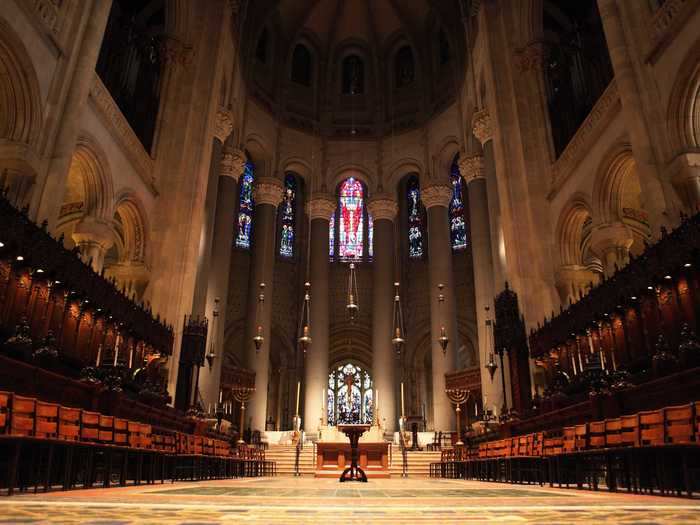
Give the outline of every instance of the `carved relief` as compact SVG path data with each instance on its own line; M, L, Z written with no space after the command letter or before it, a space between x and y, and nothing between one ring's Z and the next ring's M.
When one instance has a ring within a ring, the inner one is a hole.
M473 181L484 177L484 159L482 155L475 155L468 157L460 158L458 165L459 165L460 174L463 176L468 184Z
M492 140L492 128L490 115L488 109L484 109L474 113L472 120L472 128L474 136L478 139L483 146L490 140Z
M270 177L262 177L256 181L254 189L254 197L256 205L267 204L277 207L281 201L284 190L282 183L278 179Z
M120 145L127 156L132 162L142 180L153 193L157 193L154 175L153 177L154 165L153 160L148 154L104 85L96 73L90 91L90 98L105 124Z
M546 45L542 42L533 42L522 48L515 51L515 60L516 68L522 73L533 71L538 71L542 69L548 57L548 51Z
M330 216L335 212L336 206L336 201L330 194L315 194L307 204L306 209L307 214L309 214L311 220L318 219L329 221Z
M243 174L246 160L244 152L239 149L227 148L224 152L221 160L220 169L220 176L225 176L230 177L238 181L241 175Z
M396 217L398 213L398 204L392 199L386 196L377 196L368 203L368 210L375 222L379 220L386 220L393 221Z
M214 136L223 143L225 142L231 133L234 125L234 120L233 113L227 108L220 107L217 112L214 132Z
M422 189L421 194L421 200L426 208L430 208L436 206L448 207L453 195L453 191L451 187L447 185L433 184Z

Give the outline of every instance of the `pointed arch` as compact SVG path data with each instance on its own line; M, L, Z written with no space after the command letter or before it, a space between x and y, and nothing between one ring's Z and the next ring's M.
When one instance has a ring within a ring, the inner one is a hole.
M560 265L584 265L584 230L589 227L592 220L591 211L591 207L585 195L581 194L576 194L570 200L563 209L560 214L556 230L556 235L559 251Z
M115 210L114 219L118 248L119 246L119 262L128 263L128 262L147 263L148 233L147 215L141 202L133 192L123 192L117 199Z

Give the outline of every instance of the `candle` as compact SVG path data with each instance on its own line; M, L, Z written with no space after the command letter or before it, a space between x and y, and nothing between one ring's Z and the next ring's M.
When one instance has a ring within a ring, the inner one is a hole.
M583 373L583 364L581 355L580 350L577 350L578 359L579 363L579 368Z
M222 403L222 400L223 392L224 391L220 390L219 401L219 403Z
M376 389L376 409L378 412L379 408L379 391L380 390Z
M297 384L296 403L295 415L299 413L299 408L300 388L300 381L298 381Z
M100 363L101 353L102 349L102 345L99 345L96 359L96 367L99 367Z
M590 353L593 354L594 352L592 337L589 332L589 334L587 336L589 344Z
M115 346L114 359L113 366L117 367L118 355L119 351L119 347L117 346Z
M478 403L475 399L475 416L478 416Z
M129 363L128 366L130 370L132 368L134 351L134 347L132 345L130 349L129 359Z
M600 353L601 364L602 370L604 370L606 369L605 364L605 356L603 351L601 348Z
M401 413L402 417L405 416L404 394L404 384L405 383L401 382Z
M212 411L212 407L210 402L208 405L208 409L207 413L211 413Z

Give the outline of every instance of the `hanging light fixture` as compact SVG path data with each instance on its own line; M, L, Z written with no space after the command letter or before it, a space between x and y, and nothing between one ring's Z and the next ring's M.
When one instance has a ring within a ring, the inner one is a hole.
M492 382L496 371L498 367L494 359L493 345L491 340L492 330L492 321L489 314L490 309L489 305L485 307L486 314L486 318L485 322L486 328L486 345L488 349L489 353L489 357L488 361L485 366L489 373Z
M305 282L305 293L302 308L302 314L300 318L299 337L298 342L304 353L306 353L312 342L310 327L311 323L310 314L310 282Z
M439 293L438 298L438 312L441 323L440 330L440 335L438 341L441 347L444 355L446 353L447 347L449 343L449 338L447 337L446 328L444 322L442 311L445 298L443 293L444 285L442 284L438 284Z
M395 290L395 294L393 308L393 331L392 344L398 357L400 356L405 343L404 334L404 324L399 292L399 282L394 282Z
M354 322L359 311L359 306L357 303L358 292L357 281L354 263L350 263L349 266L348 289L347 296L347 303L346 308L348 312L351 323Z
M252 338L255 345L256 352L259 352L264 342L263 329L261 322L265 297L264 296L265 283L261 282L259 286L260 288L260 293L258 297L258 302L256 312L256 335Z
M207 361L210 370L216 357L215 344L217 324L219 313L219 298L217 297L214 301L214 306L212 314L212 324L210 341L209 350L205 357Z

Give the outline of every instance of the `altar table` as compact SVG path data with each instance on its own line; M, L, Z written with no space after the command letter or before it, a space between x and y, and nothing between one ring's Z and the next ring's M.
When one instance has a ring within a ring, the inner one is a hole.
M315 477L330 478L338 478L345 468L350 467L351 455L350 442L328 442L320 441L316 443L317 457ZM359 465L364 471L368 478L389 478L389 450L390 442L364 442L360 439L359 446Z

